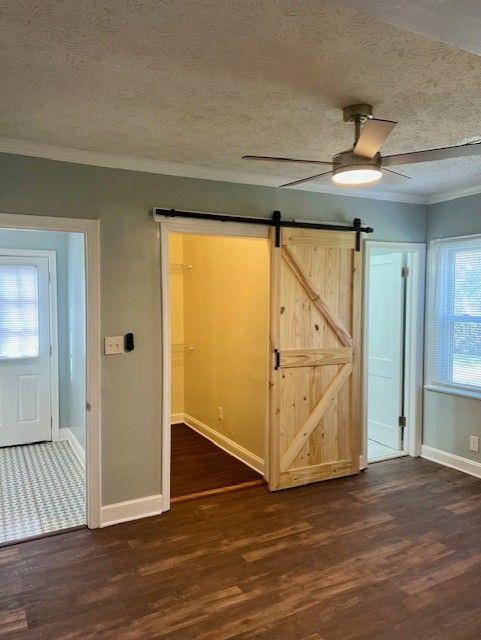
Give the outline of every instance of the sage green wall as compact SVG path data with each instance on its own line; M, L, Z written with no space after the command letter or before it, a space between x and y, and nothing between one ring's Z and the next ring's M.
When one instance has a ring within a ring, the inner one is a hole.
M0 153L0 212L101 219L101 319L102 335L115 335L133 331L136 336L136 351L121 357L102 357L102 481L103 505L160 493L161 410L160 315L160 266L157 228L149 214L153 205L237 214L268 216L278 208L286 218L309 218L330 221L350 221L356 216L375 228L377 239L404 241L425 241L425 206L236 184L85 166Z
M481 453L469 452L469 435L475 435L481 438L481 400L429 391L425 391L424 414L424 428L423 441L426 445L476 461L481 463ZM427 218L427 240L481 233L481 194L435 204L428 207Z

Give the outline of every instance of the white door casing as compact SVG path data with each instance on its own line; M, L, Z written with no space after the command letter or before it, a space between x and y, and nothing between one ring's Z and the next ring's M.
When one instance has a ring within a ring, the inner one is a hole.
M86 322L87 360L86 364L87 376L87 441L86 445L87 501L88 528L96 528L101 526L101 488L102 484L101 441L101 353L100 308L101 301L100 280L100 221L96 219L89 219L5 213L0 213L0 228L82 233L85 240L86 292ZM53 420L58 422L58 396L53 403ZM55 378L56 368L55 344L53 344L52 369L52 378ZM55 295L55 278L50 282L53 295ZM51 264L51 274L55 274L55 270L52 266L55 262L54 255ZM56 330L55 317L51 327Z
M370 254L370 266L368 324L369 355L368 360L368 437L395 450L402 450L402 432L398 422L401 414L402 388L403 324L403 296L404 286L402 272L404 255L401 251L392 253Z
M0 447L51 440L52 436L51 369L51 331L49 281L49 262L47 257L28 256L24 255L0 255L0 313L2 317L0 327Z

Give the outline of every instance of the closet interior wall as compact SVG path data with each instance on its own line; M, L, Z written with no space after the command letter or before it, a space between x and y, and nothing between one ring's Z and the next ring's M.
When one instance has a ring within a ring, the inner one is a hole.
M265 453L267 404L268 348L268 266L269 254L267 241L258 239L170 234L172 353L172 421L185 421L231 444L240 457L245 454L245 461L262 467Z

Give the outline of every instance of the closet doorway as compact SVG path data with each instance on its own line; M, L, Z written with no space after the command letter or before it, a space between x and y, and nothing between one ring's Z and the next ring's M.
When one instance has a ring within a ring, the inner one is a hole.
M263 238L218 236L187 233L170 233L169 239L171 358L171 503L193 499L197 497L247 488L264 483L267 433L268 387L268 367L269 253L267 240Z

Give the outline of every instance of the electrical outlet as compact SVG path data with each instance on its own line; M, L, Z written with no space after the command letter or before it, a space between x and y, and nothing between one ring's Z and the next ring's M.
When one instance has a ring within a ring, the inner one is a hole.
M111 336L104 338L104 351L105 355L109 355L120 354L124 353L124 336Z
M218 409L218 419L222 421L224 418L224 416L223 407L219 406Z
M477 436L470 435L470 451L479 453L479 437Z

